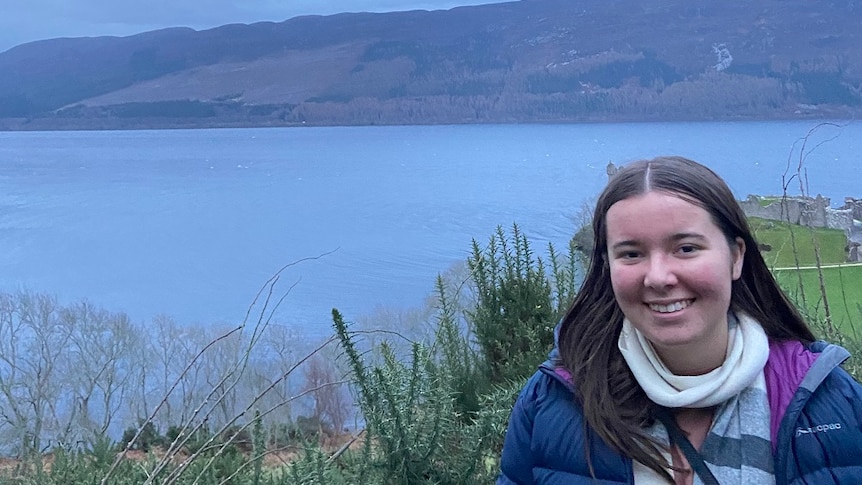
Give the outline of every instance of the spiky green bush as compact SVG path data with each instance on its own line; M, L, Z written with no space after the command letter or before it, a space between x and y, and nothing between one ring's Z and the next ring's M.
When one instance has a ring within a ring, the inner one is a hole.
M523 380L534 372L553 346L553 328L574 295L579 267L574 243L569 245L569 257L563 262L550 243L551 276L546 275L546 265L541 257L536 257L526 235L514 224L510 235L499 226L486 247L482 248L475 239L472 243L472 256L468 262L475 289L476 306L469 314L469 320L492 383L501 384Z
M379 347L382 363L370 366L356 348L355 335L350 332L340 313L334 309L333 318L335 329L350 365L357 392L358 403L366 422L366 432L363 451L366 460L356 472L356 479L364 483L396 484L411 483L471 483L481 463L485 440L466 440L466 430L470 425L462 421L455 410L456 392L451 385L453 381L447 368L434 356L430 347L418 342L413 344L410 357L405 363L397 360L391 348L384 342Z

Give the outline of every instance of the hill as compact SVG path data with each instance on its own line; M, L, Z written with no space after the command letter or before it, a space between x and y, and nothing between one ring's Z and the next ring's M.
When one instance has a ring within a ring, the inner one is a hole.
M200 31L177 27L125 37L69 38L26 43L0 54L0 129L163 128L167 127L459 123L827 118L851 118L862 112L862 1L811 2L800 0L716 3L703 0L582 0L524 0L446 10L304 16L277 23L236 24Z

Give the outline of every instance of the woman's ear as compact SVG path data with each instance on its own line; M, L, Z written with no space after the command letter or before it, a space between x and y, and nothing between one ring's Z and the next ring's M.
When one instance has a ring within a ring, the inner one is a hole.
M741 275L746 247L744 240L740 237L736 237L733 243L730 247L732 262L732 279L735 280L739 279Z

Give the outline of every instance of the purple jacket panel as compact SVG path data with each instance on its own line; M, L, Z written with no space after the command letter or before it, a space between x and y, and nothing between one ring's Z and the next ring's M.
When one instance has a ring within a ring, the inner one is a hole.
M804 345L797 341L770 341L769 356L764 371L770 410L770 420L771 440L774 452L777 442L777 437L780 425L790 402L805 376L819 355L806 349Z

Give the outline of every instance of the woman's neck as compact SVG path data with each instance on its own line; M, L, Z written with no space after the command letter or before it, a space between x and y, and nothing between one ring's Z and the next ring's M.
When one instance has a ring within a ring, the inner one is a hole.
M664 353L656 348L656 353L659 357L667 369L675 375L682 376L697 376L706 374L723 365L726 359L727 345L722 348L718 349L709 349L703 352L674 350L670 353Z
M689 440L696 449L700 448L707 435L712 423L716 407L708 407L706 408L680 408L673 410L674 416L678 425L682 431L684 431Z
M710 430L716 407L706 408L678 408L673 411L675 420L695 449L700 450ZM684 454L676 444L671 449L672 465L685 471L674 471L674 481L676 485L691 485L693 481L693 473L692 468Z

